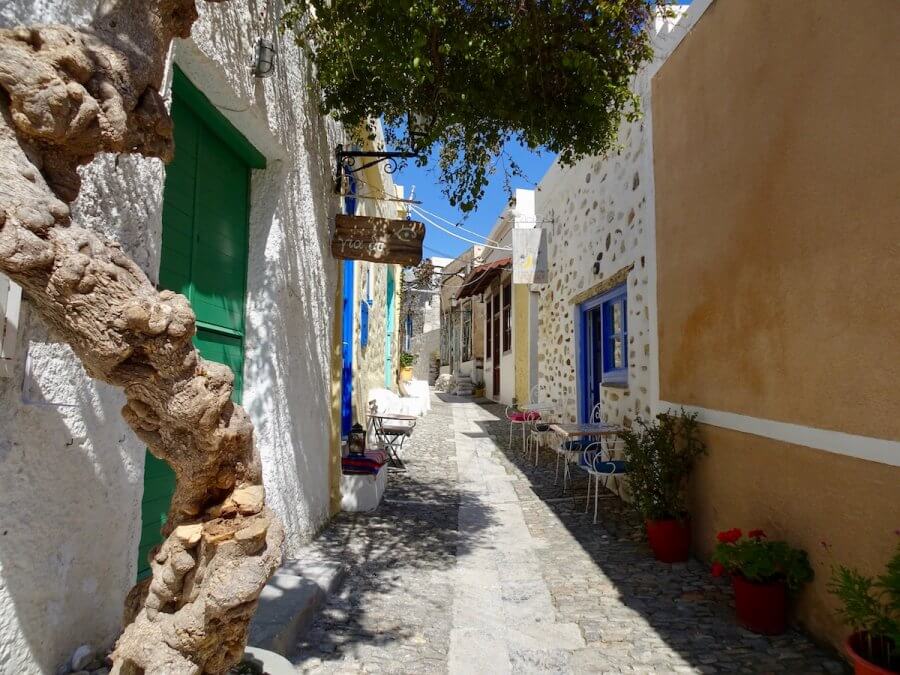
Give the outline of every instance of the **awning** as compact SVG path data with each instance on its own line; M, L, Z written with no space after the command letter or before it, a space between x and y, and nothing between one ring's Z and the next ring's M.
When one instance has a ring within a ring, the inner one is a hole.
M503 270L510 267L512 262L512 258L506 258L500 259L475 268L466 278L456 296L457 299L461 299L482 293Z

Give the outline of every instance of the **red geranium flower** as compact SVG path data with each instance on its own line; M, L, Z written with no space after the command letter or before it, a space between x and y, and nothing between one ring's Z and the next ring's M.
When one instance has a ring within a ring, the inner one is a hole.
M741 530L737 528L733 528L733 529L717 533L717 537L718 541L724 543L734 543L741 538L742 534Z
M711 572L714 577L721 577L725 571L725 566L718 562L714 562L711 568Z
M748 537L755 539L759 539L767 537L766 533L760 529L755 529L748 532Z

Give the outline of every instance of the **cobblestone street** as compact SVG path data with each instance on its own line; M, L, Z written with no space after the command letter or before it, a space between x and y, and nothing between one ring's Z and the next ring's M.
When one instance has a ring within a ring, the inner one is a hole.
M345 561L350 571L342 587L317 616L293 660L300 672L316 673L719 673L843 673L844 664L797 632L769 639L741 630L733 621L728 583L713 579L700 562L670 566L655 561L643 541L636 518L613 496L601 500L599 524L583 513L585 481L576 475L576 503L555 484L553 459L545 452L540 467L526 466L517 443L512 451L506 446L508 430L502 406L478 404L442 394L429 415L420 421L403 455L408 470L391 472L384 502L374 514L340 514L310 547L309 557Z

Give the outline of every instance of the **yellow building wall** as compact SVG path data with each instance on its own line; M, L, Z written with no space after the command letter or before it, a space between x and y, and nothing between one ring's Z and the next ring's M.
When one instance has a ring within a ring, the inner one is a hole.
M329 469L329 504L331 516L341 511L341 493L340 484L342 471L341 462L341 388L343 362L342 347L342 339L343 265L339 264L333 305L335 315L333 327L330 370L331 378L331 403Z
M530 402L530 306L530 298L528 286L520 284L512 285L514 362L515 374L515 394L517 402L522 405Z
M657 249L660 399L758 418L760 435L704 425L710 455L699 464L691 489L695 541L702 556L710 554L717 529L759 527L808 551L817 577L799 596L796 616L814 633L837 644L849 631L835 617L836 601L826 590L832 564L843 563L870 574L881 571L896 547L900 508L900 456L882 464L766 438L768 420L894 441L900 440L898 385L900 378L900 171L897 115L900 105L896 66L900 61L900 7L895 0L858 0L849 12L844 3L813 0L734 2L715 1L654 78L652 97ZM858 450L848 438L846 453Z

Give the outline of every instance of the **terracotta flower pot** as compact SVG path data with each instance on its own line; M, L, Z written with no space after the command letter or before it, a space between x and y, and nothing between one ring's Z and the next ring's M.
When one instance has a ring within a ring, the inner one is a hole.
M765 635L777 635L785 632L787 625L787 588L783 581L760 583L750 581L735 573L732 578L735 600L735 606L738 622L745 628L753 632Z
M399 370L399 379L402 381L408 381L412 379L413 375L413 369L412 365L407 367L401 367Z
M688 560L690 555L691 535L690 520L665 519L667 520L646 520L645 524L648 541L656 559L662 562L669 563L683 562Z
M855 675L895 675L899 670L891 670L871 662L863 654L867 654L867 633L854 633L845 641L845 646L854 666ZM873 641L873 648L876 654L888 652L886 639L875 637Z

